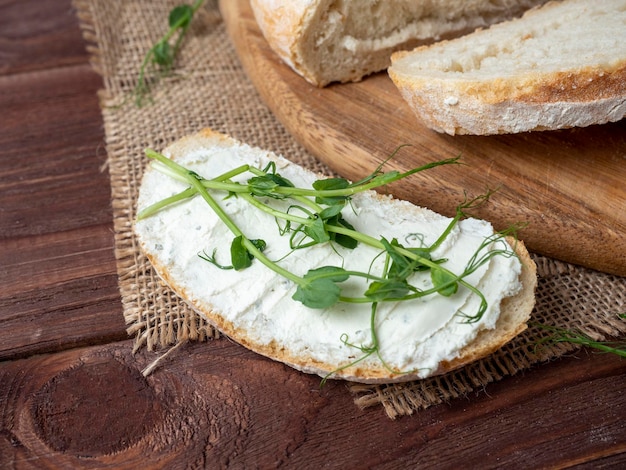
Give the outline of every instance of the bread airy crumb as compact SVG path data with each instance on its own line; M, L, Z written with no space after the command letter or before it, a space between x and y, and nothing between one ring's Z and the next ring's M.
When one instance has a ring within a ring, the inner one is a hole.
M626 0L604 0L600 2L581 0L562 0L530 11L521 18L496 25L460 38L394 54L389 74L404 98L424 124L432 129L450 134L494 134L581 127L620 120L626 115Z
M383 70L389 67L391 52L404 50L443 39L455 37L492 24L521 15L526 10L547 0L467 0L463 1L447 0L345 0L341 1L323 0L252 0L251 5L260 28L269 44L285 63L312 84L322 87L334 82L348 82L359 81L369 74Z

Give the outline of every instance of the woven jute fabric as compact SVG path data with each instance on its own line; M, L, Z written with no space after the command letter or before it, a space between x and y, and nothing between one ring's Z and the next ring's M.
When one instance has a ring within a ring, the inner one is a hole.
M271 113L247 78L229 39L215 1L209 1L196 13L175 65L175 73L154 84L151 104L138 108L130 95L136 83L141 63L147 51L166 32L168 13L181 0L75 0L74 4L95 70L103 77L104 87L99 94L105 130L115 232L115 248L123 310L129 333L136 339L135 347L160 352L188 341L219 340L220 335L161 282L140 250L132 231L137 193L146 162L144 148L161 149L183 136L207 127L230 135L244 142L282 154L292 161L315 171L330 174L329 170L299 145ZM355 384L350 387L358 407L381 406L391 418L401 416L482 389L487 384L572 351L576 347L567 343L544 343L551 333L534 324L545 324L578 329L598 340L623 334L626 330L626 323L616 315L626 309L626 278L599 273L533 254L538 267L539 281L533 322L528 330L495 354L448 375L399 385L364 386Z

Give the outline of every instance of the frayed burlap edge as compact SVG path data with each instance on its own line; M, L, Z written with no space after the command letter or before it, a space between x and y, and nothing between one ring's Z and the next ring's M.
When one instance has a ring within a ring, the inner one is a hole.
M238 63L229 61L235 49L224 52L213 70L201 60L182 60L179 68L189 82L187 87L175 78L163 84L155 105L150 111L160 118L150 122L143 113L124 101L136 77L142 50L147 50L155 38L150 32L161 28L142 27L138 18L115 17L115 24L107 23L103 13L121 7L111 0L73 0L93 69L102 76L105 88L99 93L105 130L115 234L115 250L121 298L129 335L135 338L134 350L144 347L151 351L174 348L189 341L202 341L218 338L220 334L164 285L158 278L137 244L132 230L136 197L143 170L142 150L147 146L160 149L185 134L206 126L223 131L251 144L270 149L287 156L293 161L316 171L328 171L300 147L264 106ZM403 384L373 386L356 384L349 385L358 407L382 406L389 417L395 418L466 395L504 377L513 375L536 364L557 358L578 348L570 344L544 342L550 333L535 325L542 324L580 330L598 341L626 333L626 323L616 316L625 310L626 279L595 272L539 256L532 256L538 267L537 301L530 328L495 354L461 369L439 377ZM189 116L174 105L182 96L190 103L200 102L204 98L198 90L220 81L235 89L234 97L246 101L246 115L234 115L227 102L210 112ZM226 47L229 40L223 27L218 27L219 15L215 2L208 1L204 12L193 23L199 34L212 27L218 31L209 39L201 35L185 47L192 56L207 47ZM125 2L128 16L147 13L163 19L175 1L164 0L139 5L135 11L131 6L140 2ZM121 38L125 18L137 44L132 54L125 53L127 38ZM149 124L128 135L130 130L138 121ZM126 64L118 64L118 56L128 55ZM151 373L154 363L144 373Z

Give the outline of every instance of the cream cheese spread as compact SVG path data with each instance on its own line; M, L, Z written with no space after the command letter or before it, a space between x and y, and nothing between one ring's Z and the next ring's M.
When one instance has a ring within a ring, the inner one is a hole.
M244 332L249 341L262 345L274 344L295 356L301 356L339 367L352 362L364 353L353 345L371 346L370 326L371 304L339 303L328 309L311 309L292 299L296 285L278 275L256 260L246 270L222 270L201 258L198 254L216 252L216 260L224 265L230 264L229 246L234 236L200 196L169 207L154 215L136 222L135 230L145 249L182 289L185 297L198 310L217 312L236 329ZM495 256L465 279L483 293L488 303L488 309L478 322L468 323L463 315L473 315L479 307L479 298L462 286L451 298L435 294L418 300L379 304L376 325L381 356L388 365L400 371L418 371L424 378L436 370L441 361L453 360L462 348L472 341L480 330L494 328L499 315L501 299L519 292L521 265L517 257ZM280 236L275 218L254 208L242 199L215 193L215 197L249 239L263 239L267 242L266 255L297 275L303 275L310 269L326 265L340 266L350 270L380 273L384 260L379 251L361 243L353 250L327 244L290 252L287 236ZM406 202L365 192L355 195L342 214L357 230L377 238L397 239L405 247L431 245L448 226L450 219ZM209 179L245 163L263 169L271 158L277 162L277 171L300 187L309 187L318 176L279 157L242 145L226 148L200 149L175 158L177 162ZM484 239L494 234L489 222L473 219L463 219L433 254L433 259L447 259L443 266L455 273L461 273ZM149 168L144 177L138 203L138 210L185 189L187 185ZM351 278L341 285L347 293L361 296L367 287L362 278ZM417 272L410 280L411 284L425 289L431 286L430 274ZM374 354L359 365L380 367L380 361ZM279 206L285 202L272 200L271 204Z

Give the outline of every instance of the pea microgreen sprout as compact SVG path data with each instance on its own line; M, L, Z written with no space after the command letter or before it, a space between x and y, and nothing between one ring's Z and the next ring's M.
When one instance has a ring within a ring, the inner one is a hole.
M602 352L615 354L621 357L626 357L626 341L601 341L595 340L588 335L576 329L570 329L535 323L534 325L540 328L552 332L551 336L541 339L538 344L551 343L566 343L579 345L595 349ZM618 314L619 318L626 319L626 314Z
M394 171L382 172L382 164L370 175L354 184L343 178L316 179L311 188L297 187L290 181L279 174L273 161L263 169L244 165L210 179L205 178L158 153L148 149L145 154L153 161L153 168L189 185L187 189L143 209L138 215L139 219L147 217L171 205L196 196L201 196L233 234L230 250L231 265L217 263L215 248L211 255L201 254L202 259L222 269L246 269L256 259L268 268L297 285L292 298L310 308L321 309L330 307L339 302L371 304L371 322L370 344L357 346L349 342L347 336L341 336L344 343L364 352L353 364L375 354L384 366L394 374L403 373L388 367L382 356L375 326L378 306L381 302L402 302L431 295L452 296L462 285L480 299L478 310L472 314L460 312L467 322L478 321L487 309L487 302L483 294L465 279L495 256L515 256L515 252L503 241L513 230L497 233L483 241L460 274L455 274L442 265L447 260L433 258L433 253L448 236L467 211L486 201L491 193L464 202L458 206L456 213L442 233L432 245L426 247L419 233L413 236L422 242L420 247L405 247L395 239L376 238L357 230L343 217L342 212L354 194L384 186L424 170L443 165L458 163L458 158L437 161L404 172ZM279 234L290 236L289 248L293 251L321 244L339 245L349 250L361 243L375 249L384 260L381 274L350 270L337 266L319 266L310 269L302 276L292 273L265 255L266 241L248 238L215 199L214 194L220 192L226 196L240 198L279 221ZM341 284L350 278L361 278L367 281L367 289L359 296L348 296L343 293ZM412 274L420 271L429 271L432 287L421 289L410 284ZM268 202L273 199L288 203L287 210ZM245 178L249 174L248 179L242 182L233 180Z
M149 68L158 72L157 77L160 78L168 75L172 69L180 47L195 13L201 6L204 0L197 0L191 5L184 4L175 7L169 12L168 21L169 29L150 49L145 55L140 68L138 81L133 91L135 98L135 104L140 108L144 103L145 96L150 94L150 85L146 77ZM170 42L176 35L176 38L172 46Z

